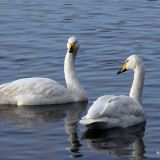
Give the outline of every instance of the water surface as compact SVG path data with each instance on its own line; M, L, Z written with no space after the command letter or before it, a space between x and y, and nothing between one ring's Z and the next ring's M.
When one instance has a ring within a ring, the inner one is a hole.
M160 30L160 1L156 0L128 1L113 0L103 1L95 1L87 0L83 2L70 0L72 1L67 2L63 0L57 1L40 1L17 0L13 1L3 0L0 3L0 72L1 70L0 82L5 83L20 78L36 76L53 78L65 86L63 67L63 63L66 50L66 44L68 37L75 35L78 39L81 45L80 50L77 56L76 65L77 74L89 97L88 104L84 103L44 106L38 107L34 106L30 107L0 106L0 159L8 160L11 159L56 159L61 160L74 158L81 159L132 159L160 159L160 127L159 122L160 108L160 81L159 77L160 59ZM128 72L118 76L116 74L124 60L131 54L138 54L143 58L146 68L146 73L143 98L144 108L147 115L147 123L125 129L114 129L98 131L89 131L78 123L79 119L87 112L87 110L94 100L101 95L108 94L128 94L131 84L133 76L133 72Z

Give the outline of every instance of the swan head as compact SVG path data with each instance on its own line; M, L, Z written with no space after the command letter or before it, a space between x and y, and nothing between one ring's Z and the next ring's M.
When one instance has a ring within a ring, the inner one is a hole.
M78 50L80 45L79 44L76 38L77 37L70 37L68 40L67 44L67 48L69 53L76 54Z
M143 67L143 63L141 58L139 57L141 56L135 55L133 55L129 56L126 60L124 64L123 62L122 68L116 73L119 74L128 70L134 70L138 67Z

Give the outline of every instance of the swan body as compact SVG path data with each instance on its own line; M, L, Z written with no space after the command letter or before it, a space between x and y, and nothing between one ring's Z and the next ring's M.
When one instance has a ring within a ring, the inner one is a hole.
M140 57L136 55L131 55L133 56L128 57L126 61L123 65L122 68L118 73L118 74L126 71L129 69L133 69L134 71L134 78L130 93L130 96L126 96L122 95L118 96L110 95L105 95L98 98L89 109L87 115L80 120L81 125L88 125L99 123L103 123L104 127L106 128L121 127L123 128L141 123L145 121L146 120L146 116L143 109L142 104L141 106L142 100L142 95L144 79L144 68L143 63Z
M75 60L77 52L79 48L79 45L75 37L69 37L67 45L68 49L66 54L64 66L65 78L66 78L67 88L63 87L62 85L55 81L51 79L47 78L40 78L36 77L32 78L25 78L16 80L12 82L0 85L0 104L4 104L25 105L34 105L55 104L59 104L73 102L83 101L87 100L87 97L83 88L77 79L74 67Z
M104 126L104 128L108 128L119 127L123 128L137 124L141 123L144 121L145 117L144 110L143 112L143 107L136 101L132 98L127 96L122 95L118 96L111 96L106 95L99 97L93 104L88 111L87 115L81 119L80 123L84 125L89 125L95 123L102 122Z
M19 79L15 81L1 85L0 86L0 92L4 94L2 95L0 99L1 99L0 104L8 104L23 105L50 104L57 104L62 102L66 103L72 100L72 99L68 94L68 92L66 88L61 85L57 82L51 79L47 78L26 78L22 79Z

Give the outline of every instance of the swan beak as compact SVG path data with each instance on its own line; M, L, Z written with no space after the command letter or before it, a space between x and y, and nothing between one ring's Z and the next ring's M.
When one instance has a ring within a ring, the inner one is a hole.
M68 43L67 45L69 53L73 53L75 49L75 44L73 43Z
M125 62L122 66L122 68L116 73L119 74L123 72L127 71L126 64Z

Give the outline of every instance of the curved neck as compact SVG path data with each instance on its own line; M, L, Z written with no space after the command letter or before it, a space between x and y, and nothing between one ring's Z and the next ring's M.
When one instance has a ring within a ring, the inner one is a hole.
M87 99L86 96L85 92L83 88L77 78L75 68L75 63L76 53L70 53L67 51L64 64L64 71L66 83L68 89L71 95L74 99L76 101L82 100L86 100Z
M142 65L137 66L134 70L134 77L132 85L130 92L130 95L129 96L133 98L139 102L141 105L142 103L142 96L144 81L144 77L145 75L144 70L144 66Z

